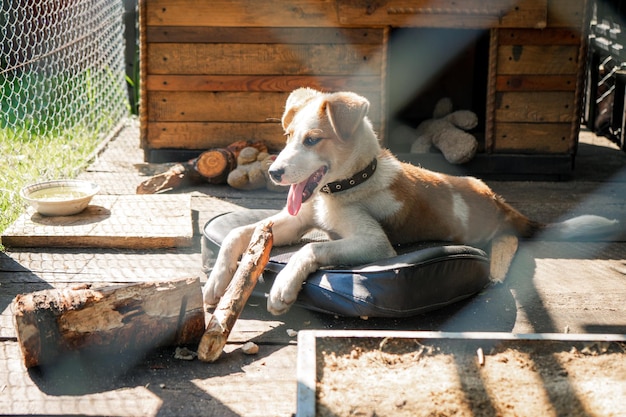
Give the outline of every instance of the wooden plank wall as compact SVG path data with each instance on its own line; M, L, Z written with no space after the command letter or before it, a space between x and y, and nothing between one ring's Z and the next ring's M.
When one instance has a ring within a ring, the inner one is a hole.
M144 35L144 118L146 127L142 132L143 148L205 149L227 145L237 140L264 140L273 151L280 150L284 143L283 130L279 123L287 96L295 88L306 86L326 91L349 90L365 95L371 102L370 116L376 128L383 126L384 104L384 76L387 28L249 27L198 26L197 13L181 13L185 2L174 2L177 7L166 6L166 1L144 3L146 24ZM220 23L209 18L208 25L222 25L230 23L227 12ZM223 7L230 9L237 6L235 2Z
M580 103L586 54L585 46L586 32L581 25L585 20L586 6L584 1L551 0L548 5L548 20L546 29L501 28L492 30L490 76L491 90L488 94L488 123L486 139L486 151L496 153L539 154L556 154L573 155L576 149L580 119Z
M226 145L240 139L266 141L272 151L280 150L285 142L279 121L288 93L298 87L307 86L329 91L350 90L363 94L372 102L370 117L383 140L385 132L385 96L388 32L395 27L437 27L490 29L491 34L486 112L485 153L493 154L573 155L576 149L585 58L587 0L468 0L461 3L448 0L388 0L384 1L338 0L295 0L287 2L258 2L254 0L216 0L209 2L193 0L140 0L141 75L141 138L145 150L199 150Z

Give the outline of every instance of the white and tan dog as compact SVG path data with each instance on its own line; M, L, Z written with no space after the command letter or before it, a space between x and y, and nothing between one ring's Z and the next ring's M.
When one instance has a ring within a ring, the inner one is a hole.
M330 241L308 243L294 254L286 266L277 276L270 292L266 308L275 315L288 310L309 274L323 266L361 264L397 255L393 245L422 241L447 241L491 248L491 279L503 280L517 248L517 236L530 237L539 231L549 229L568 236L614 231L617 222L598 216L581 216L562 223L546 225L530 220L505 202L480 180L470 177L455 177L429 171L397 160L389 151L382 149L367 117L369 103L365 98L351 92L323 93L306 87L291 92L281 121L287 137L287 144L270 168L270 175L277 184L290 185L286 208L273 217L274 245L296 244L305 233L314 228L327 232ZM256 224L233 229L224 240L214 267L204 287L204 300L206 305L214 305L224 293L237 267L238 260L248 244Z

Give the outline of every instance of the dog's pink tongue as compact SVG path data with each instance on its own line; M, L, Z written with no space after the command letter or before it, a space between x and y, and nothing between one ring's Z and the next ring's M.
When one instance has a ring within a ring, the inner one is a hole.
M290 215L296 216L300 209L302 204L303 192L306 185L308 181L304 181L297 184L292 184L289 190L287 202L287 208Z

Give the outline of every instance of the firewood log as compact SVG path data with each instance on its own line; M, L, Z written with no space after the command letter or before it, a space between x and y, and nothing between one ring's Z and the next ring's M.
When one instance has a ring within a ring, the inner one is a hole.
M261 141L248 141L240 140L242 141L237 141L229 145L226 149L227 149L234 154L236 160L242 150L247 147L251 147L255 148L260 152L268 152L267 146Z
M176 280L106 287L99 289L84 288L66 289L50 289L32 293L19 295L13 300L14 323L26 368L53 363L62 355L75 351L84 351L104 355L138 351L145 351L161 346L198 343L204 331L204 314L199 278L189 278Z
M236 157L233 152L232 152L226 148L219 148L210 150L204 152L193 161L193 168L197 174L211 184L224 184L228 175L236 166Z
M229 335L236 321L239 317L257 282L259 277L268 263L273 242L272 223L258 225L253 234L248 247L244 254L231 282L225 294L218 303L208 322L207 327L198 347L198 359L207 362L213 362L219 358L227 341Z
M242 149L249 147L257 148L261 152L268 152L267 146L263 142L257 141L238 141L233 143L225 148L217 148L208 150L202 153L196 158L189 161L171 166L164 172L157 174L142 182L137 187L136 194L153 194L167 191L181 187L191 182L201 182L205 181L214 184L225 184L229 173L235 169L237 164L237 158Z
M155 175L144 181L137 187L136 192L138 194L154 194L178 188L182 186L186 181L186 173L190 170L190 166L186 163L182 164L177 164L172 166L165 172Z

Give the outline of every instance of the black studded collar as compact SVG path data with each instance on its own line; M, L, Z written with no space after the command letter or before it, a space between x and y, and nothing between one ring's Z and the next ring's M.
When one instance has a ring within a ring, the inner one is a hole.
M356 186L366 181L373 175L376 170L377 166L377 160L375 157L366 168L349 178L335 182L331 182L323 186L320 191L327 194L331 194L336 193L347 190Z

